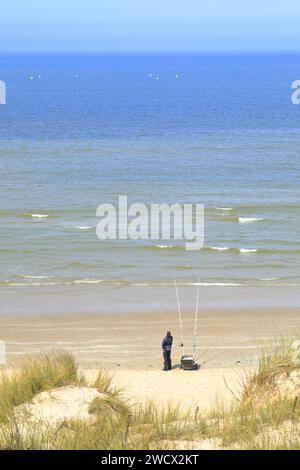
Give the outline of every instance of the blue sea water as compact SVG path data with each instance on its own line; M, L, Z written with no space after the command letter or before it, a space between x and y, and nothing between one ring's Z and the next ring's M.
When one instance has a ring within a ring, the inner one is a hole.
M300 186L300 108L291 103L291 82L300 78L299 56L266 56L44 56L0 57L0 79L5 80L7 88L7 104L0 107L0 294L34 290L43 285L52 289L56 286L99 285L171 284L175 276L181 284L191 284L198 278L203 285L300 286ZM96 208L101 203L116 203L120 194L127 195L129 202L156 203L203 203L205 207L205 248L199 251L185 251L181 241L99 241L96 236Z

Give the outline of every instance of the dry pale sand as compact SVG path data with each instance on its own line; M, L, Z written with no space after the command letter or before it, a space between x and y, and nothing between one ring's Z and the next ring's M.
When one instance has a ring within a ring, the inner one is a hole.
M218 396L228 402L238 392L241 372L250 366L254 366L264 345L275 338L288 336L295 337L300 330L300 311L296 309L260 310L202 311L199 319L197 360L201 365L200 370L189 372L178 369L181 353L179 346L180 336L177 315L173 312L146 314L51 316L18 317L0 318L0 339L6 343L8 367L19 363L24 356L59 349L65 349L73 353L81 368L85 369L90 378L96 375L96 369L106 367L115 373L114 383L124 389L125 395L133 402L144 401L150 398L163 405L170 401L181 404L185 408L209 408ZM173 360L174 370L166 373L161 370L162 365L161 340L167 328L171 329L174 336ZM184 313L185 338L186 352L191 351L193 320L189 313Z
M113 382L115 385L123 390L123 396L133 404L140 403L155 402L156 404L166 408L168 404L179 405L182 410L190 410L196 412L197 409L205 411L209 410L219 399L226 403L233 399L238 393L240 388L242 369L218 368L220 369L201 369L197 371L185 371L177 369L170 372L145 370L115 371ZM96 374L96 370L90 370L86 372L88 379L92 379Z
M166 409L168 405L179 406L182 412L199 413L209 411L219 398L224 404L234 399L232 392L238 393L238 373L229 369L207 369L202 371L186 372L179 370L175 370L170 373L164 373L160 371L116 371L113 380L113 384L122 390L122 397L131 404L145 404L153 401L160 408ZM91 386L98 373L98 370L85 370L88 386L68 386L38 393L31 402L19 406L16 411L22 422L22 417L26 416L26 421L34 421L38 425L54 425L69 419L89 420L93 418L89 411L89 405L96 398L100 398L104 396Z
M42 423L46 423L49 425L54 425L65 420L87 420L91 419L91 415L89 412L89 404L96 398L102 398L103 396L95 388L83 387L69 386L67 387L58 388L51 391L44 391L35 396L31 402L21 405L17 408L16 413L18 417L26 416L27 418L35 421L37 425Z

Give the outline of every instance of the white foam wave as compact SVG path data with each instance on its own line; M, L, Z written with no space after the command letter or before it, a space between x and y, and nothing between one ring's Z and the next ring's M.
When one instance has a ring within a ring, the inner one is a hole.
M50 277L48 276L42 276L26 275L22 275L23 278L30 279L46 279Z
M81 230L89 230L93 227L91 226L74 226L74 228Z
M216 210L226 211L230 211L234 209L231 207L216 207Z
M214 282L196 282L194 283L185 283L182 285L191 286L206 286L204 287L211 286L218 286L222 287L233 286L239 286L242 284L236 283L232 283Z
M265 220L262 218L253 218L239 217L239 223L251 223L261 221Z
M254 249L240 248L239 250L241 254L250 253L251 253L258 252L256 251L258 250Z
M35 286L43 286L58 285L58 283L56 282L48 282L40 283L36 282L30 283L25 283L9 282L9 280L7 285L12 286L24 286L28 287ZM6 280L5 282L7 282Z
M99 284L103 282L103 280L101 279L92 279L86 278L84 279L79 279L74 281L75 284Z
M50 216L47 214L30 214L32 218L47 218Z
M154 245L158 248L163 249L173 248L175 246L171 245Z
M208 247L212 250L221 251L225 251L229 250L229 247L220 247L210 246L212 247Z
M149 286L151 284L144 282L145 283L141 282L139 283L134 283L131 285L139 287L145 286Z

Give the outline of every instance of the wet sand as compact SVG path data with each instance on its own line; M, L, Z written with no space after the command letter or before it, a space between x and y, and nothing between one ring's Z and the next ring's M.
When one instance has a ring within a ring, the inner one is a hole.
M71 315L97 315L101 314L114 315L128 314L149 315L165 312L177 311L176 296L173 281L168 285L123 285L99 285L90 284L71 286L42 286L38 281L36 286L11 286L1 287L0 304L0 316L23 315L27 317L34 316ZM234 310L249 311L260 309L300 309L299 287L293 286L240 286L200 285L199 292L199 306L202 311ZM193 281L189 286L178 283L179 296L182 309L193 312L195 308L196 292L196 285Z
M50 351L56 349L65 349L73 353L80 366L86 368L95 368L104 367L115 370L160 370L162 365L161 340L166 330L170 329L174 335L173 360L174 366L178 365L182 351L179 347L180 335L177 312L166 312L145 314L97 315L75 315L0 317L0 339L6 343L7 363L10 366L20 361L24 355ZM274 338L299 336L300 328L300 309L255 309L251 310L202 310L199 315L197 347L197 359L203 369L212 368L228 368L255 365L262 347ZM185 353L191 353L193 327L193 319L190 312L183 312Z

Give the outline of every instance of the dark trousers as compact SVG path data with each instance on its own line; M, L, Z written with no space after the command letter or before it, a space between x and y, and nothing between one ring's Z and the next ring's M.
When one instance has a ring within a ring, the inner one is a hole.
M164 365L164 370L170 370L172 369L171 358L171 351L163 351Z

